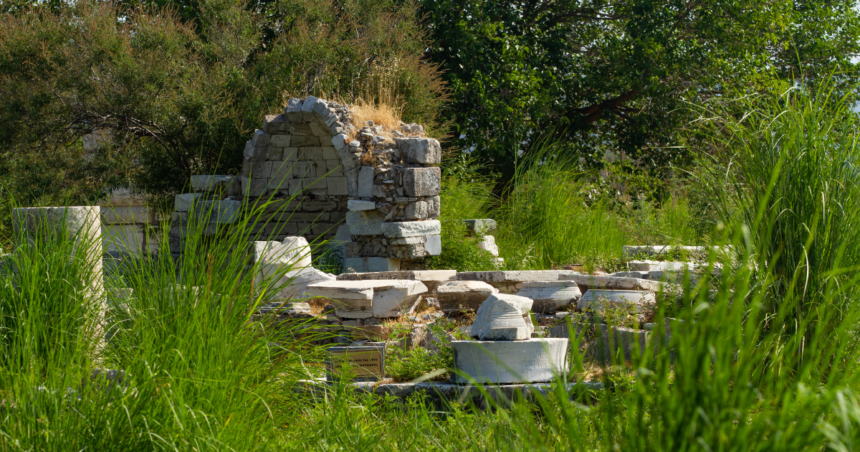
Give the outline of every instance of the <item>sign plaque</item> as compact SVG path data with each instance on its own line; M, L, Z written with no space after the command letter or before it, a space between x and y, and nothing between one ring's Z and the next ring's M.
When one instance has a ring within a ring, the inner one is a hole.
M336 380L346 373L350 375L354 381L377 381L384 378L384 343L367 343L363 345L332 347L328 349L327 366L327 373L328 381Z

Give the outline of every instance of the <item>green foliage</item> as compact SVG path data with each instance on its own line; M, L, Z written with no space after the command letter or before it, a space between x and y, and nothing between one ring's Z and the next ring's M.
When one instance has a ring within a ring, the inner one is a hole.
M83 2L30 6L0 19L0 174L23 205L92 203L114 188L132 186L154 198L164 198L182 190L192 174L236 174L241 166L243 145L265 114L279 113L290 96L318 95L373 103L388 102L401 109L405 121L421 121L439 131L436 117L445 95L435 66L418 61L426 43L411 3L350 1L342 4L311 2L267 3L263 12L241 2L210 0L201 2ZM275 36L259 32L278 28Z
M790 89L780 96L745 97L741 102L747 113L739 119L722 114L713 122L718 153L704 165L710 170L705 180L720 214L728 221L734 214L749 226L749 239L758 246L758 265L767 267L774 282L767 287L775 292L765 310L776 313L783 297L798 297L796 318L805 318L827 301L840 306L854 302L850 292L840 288L840 294L827 294L833 286L846 287L854 277L853 268L860 263L860 233L856 226L860 220L860 193L856 182L858 175L856 162L860 161L860 149L857 144L858 116L849 97L838 97L832 82L825 82L810 89Z
M436 352L420 347L408 349L396 348L389 348L386 357L386 375L398 382L412 381L437 371L431 380L448 379L448 371L453 365L453 356L450 346L443 346Z
M507 178L512 177L519 150L530 152L546 129L562 126L557 137L573 144L568 151L584 158L589 165L601 165L607 151L631 157L643 170L658 171L689 163L692 153L686 147L687 102L710 102L731 89L756 90L790 85L801 73L812 79L840 72L840 91L851 92L859 74L857 64L851 59L860 49L857 1L811 2L714 0L694 2L677 2L665 0L497 1L421 0L434 41L429 56L442 65L453 92L450 115L454 120L455 145L472 149Z

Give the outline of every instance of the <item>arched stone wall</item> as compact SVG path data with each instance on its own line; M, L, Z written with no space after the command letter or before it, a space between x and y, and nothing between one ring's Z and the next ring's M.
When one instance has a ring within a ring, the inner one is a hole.
M351 241L345 245L346 267L395 269L441 251L439 216L439 203L441 149L437 140L423 137L423 128L413 124L401 124L397 130L386 130L381 126L369 124L353 124L348 107L313 97L290 100L284 114L266 116L262 129L256 131L244 150L245 161L241 178L243 202L252 203L261 198L275 201L267 216L268 224L258 226L270 240L280 240L289 235L301 235L309 240L333 238L339 229ZM367 259L378 259L369 264Z

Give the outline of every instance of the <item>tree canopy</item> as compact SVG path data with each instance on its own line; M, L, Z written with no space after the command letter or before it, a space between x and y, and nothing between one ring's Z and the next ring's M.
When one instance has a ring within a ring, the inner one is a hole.
M474 150L505 173L519 152L527 152L544 132L552 131L589 162L598 163L607 151L617 154L624 152L642 167L657 168L684 163L689 154L683 145L683 129L689 118L689 103L703 104L739 92L777 88L803 78L809 80L838 73L843 89L853 89L859 70L851 58L858 54L858 19L854 1L689 0L421 0L434 43L429 55L441 64L453 92L449 113L454 120L457 146Z

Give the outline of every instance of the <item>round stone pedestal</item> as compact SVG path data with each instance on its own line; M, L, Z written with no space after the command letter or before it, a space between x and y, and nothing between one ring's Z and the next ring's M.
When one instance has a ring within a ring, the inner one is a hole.
M560 338L535 338L521 341L452 341L455 368L466 375L454 375L453 379L457 383L469 383L468 376L481 383L503 384L548 382L567 371L567 359L568 339Z

